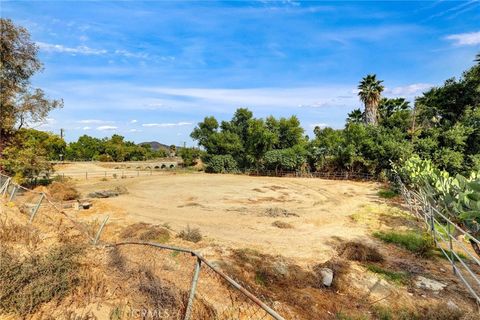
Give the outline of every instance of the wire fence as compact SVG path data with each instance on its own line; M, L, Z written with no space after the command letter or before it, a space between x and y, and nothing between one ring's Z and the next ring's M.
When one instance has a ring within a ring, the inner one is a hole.
M27 189L13 182L10 177L0 174L0 195L7 205L17 207L21 213L26 214L29 222L55 229L68 227L76 230L79 241L84 241L109 251L112 261L111 266L130 280L133 269L144 275L139 278L141 291L148 293L149 301L139 299L137 312L125 314L126 318L137 315L155 319L219 319L274 319L279 320L284 318L209 261L193 250L169 246L161 244L131 241L125 242L109 243L100 239L109 217L101 223L90 224L72 217L62 210L62 204L53 202L45 193ZM132 295L131 289L122 293ZM115 293L121 298L122 290ZM60 225L58 218L63 222Z
M365 181L374 180L377 176L370 174L366 173L344 172L313 172L297 170L265 170L263 171L247 171L246 174L253 176L285 177L312 178L318 178L334 180L354 180Z
M480 304L480 259L469 244L480 246L480 241L449 219L436 204L432 204L422 190L413 190L406 187L399 177L395 178L401 194L411 213L418 219L423 220L427 229L444 258L448 260L451 264L453 273L458 277L471 294L478 304Z

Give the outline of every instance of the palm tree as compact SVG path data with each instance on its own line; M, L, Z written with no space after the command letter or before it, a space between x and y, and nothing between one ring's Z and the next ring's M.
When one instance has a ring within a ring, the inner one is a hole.
M475 62L480 63L480 53L479 53L476 55Z
M355 109L349 113L347 119L346 118L347 125L353 123L360 123L363 121L364 117L364 113L358 108L359 109Z
M375 74L372 75L368 75L362 79L358 87L359 90L358 95L365 106L365 120L366 124L376 125L377 121L378 105L381 98L381 94L385 87L380 83L384 82L381 80L377 80Z

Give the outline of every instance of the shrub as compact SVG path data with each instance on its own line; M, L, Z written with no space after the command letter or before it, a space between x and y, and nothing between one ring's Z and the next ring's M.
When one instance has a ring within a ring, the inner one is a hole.
M238 172L238 167L237 163L234 158L230 155L213 155L207 162L205 171L209 173L233 173Z
M344 258L350 260L363 262L367 261L372 262L376 262L383 261L383 256L379 253L377 249L368 245L358 242L353 241L349 241L340 245L338 249L339 254Z
M383 189L377 192L378 196L383 198L390 199L395 197L396 195L397 197L397 192L391 189Z
M184 240L196 243L202 240L202 236L200 230L197 228L195 228L191 229L190 226L187 226L187 228L181 231L178 235L178 237Z
M52 198L57 201L63 201L74 200L78 199L80 195L79 193L75 188L72 182L69 181L64 179L62 182L55 181L50 185L48 187L49 192Z
M53 248L44 255L40 255L34 254L23 259L3 248L0 252L0 310L4 310L8 313L14 313L23 316L34 312L39 308L41 304L46 303L54 299L60 299L66 296L79 282L79 264L78 260L83 248L70 244L66 244Z
M387 232L376 232L372 235L377 238L385 242L394 244L398 246L420 255L423 256L429 255L434 246L433 239L426 233L422 234L417 232L412 231L404 232L396 232L391 231Z

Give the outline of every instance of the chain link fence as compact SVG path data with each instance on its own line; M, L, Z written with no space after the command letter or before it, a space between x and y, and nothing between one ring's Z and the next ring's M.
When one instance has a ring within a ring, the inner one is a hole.
M480 259L469 244L480 245L480 241L453 222L434 204L430 203L426 195L420 190L412 190L406 187L400 178L396 176L396 182L400 192L411 213L418 219L423 220L427 229L444 258L450 262L454 274L458 276L463 285L466 287L478 304L480 304Z
M37 224L54 231L67 227L75 230L78 236L77 240L86 242L108 251L110 268L126 280L134 274L142 274L138 279L140 285L134 288L147 296L149 301L139 300L133 313L131 309L125 314L126 318L138 317L157 319L216 319L220 320L233 319L239 320L248 319L284 319L278 313L224 273L215 265L193 250L152 243L130 241L126 242L110 243L101 240L101 235L109 217L100 224L89 224L72 217L62 210L62 204L53 202L43 193L28 189L14 183L10 177L0 174L0 194L7 206L17 207L28 219L29 223ZM131 287L122 293L132 295ZM121 299L122 289L115 293ZM123 311L118 310L120 317Z

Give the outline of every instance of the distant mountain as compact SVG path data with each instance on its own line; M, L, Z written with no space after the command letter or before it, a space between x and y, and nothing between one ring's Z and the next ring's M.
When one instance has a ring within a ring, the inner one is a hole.
M161 149L167 150L167 152L170 148L170 145L166 145L158 142L157 141L153 141L151 142L143 142L138 144L141 145L150 145L152 150L157 151ZM176 148L177 150L181 149L181 147L177 146Z
M169 145L162 144L156 141L151 141L153 142L143 142L138 144L141 145L150 145L152 150L157 151L161 149L169 150Z

